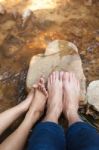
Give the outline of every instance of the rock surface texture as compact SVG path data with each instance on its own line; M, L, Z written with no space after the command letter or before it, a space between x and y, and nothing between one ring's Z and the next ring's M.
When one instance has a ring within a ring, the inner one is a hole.
M44 75L47 82L47 79L50 73L56 70L61 71L61 70L70 72L74 72L79 80L80 80L81 88L81 94L80 98L81 104L85 104L86 102L85 98L86 90L86 80L83 72L82 63L80 57L78 53L78 49L77 48L73 43L62 40L56 40L50 43L49 44L45 52L45 54L40 54L32 57L29 68L27 76L27 88L30 89L32 89L31 88L35 82L37 82L41 75Z
M95 80L97 81L92 81L89 85L87 89L87 99L89 104L93 106L95 110L99 112L99 80Z

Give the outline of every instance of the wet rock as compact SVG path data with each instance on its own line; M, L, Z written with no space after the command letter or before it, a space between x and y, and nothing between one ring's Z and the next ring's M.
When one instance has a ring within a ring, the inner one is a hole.
M11 35L7 36L7 37L4 41L0 48L1 48L2 52L4 56L9 57L13 55L21 49L23 44L23 40L22 42L20 38L19 40L19 38L14 36L15 35Z
M0 101L3 97L3 93L1 87L0 88Z
M84 50L80 52L81 57L82 56L85 56L86 55L86 51Z
M5 72L1 75L0 76L0 81L2 81L8 79L10 76L9 72Z
M3 34L5 33L0 33L0 44L1 46L4 41L7 35L7 33Z
M5 10L4 6L0 4L0 14L3 15L4 15L6 11Z
M3 22L3 25L0 25L0 29L4 31L6 31L12 29L15 24L15 21L11 20L7 20L4 24Z
M83 71L82 67L82 63L80 57L78 53L78 49L77 48L73 43L61 40L56 40L50 43L49 44L46 50L45 54L40 54L32 57L29 68L27 78L27 88L30 89L31 89L32 85L36 82L37 82L41 75L44 74L44 75L46 79L46 82L49 75L52 71L59 70L59 71L61 70L65 71L74 72L79 80L80 80L81 88L81 95L80 99L82 104L86 103L85 97L86 89L86 80Z
M74 35L78 37L82 37L82 30L80 28L76 27L72 27L72 31L71 31Z
M45 52L45 56L48 55L50 55L54 53L57 53L64 50L62 49L65 48L65 50L67 46L67 50L66 50L68 55L69 51L70 53L70 48L75 50L74 51L74 52L78 52L78 49L77 48L73 43L60 40L56 40L50 43L49 44ZM54 49L54 50L53 51L53 49Z
M11 20L8 20L6 21L2 24L0 24L0 45L2 45L4 41L7 37L9 33L9 30L11 30L15 24L15 21Z
M99 113L99 80L95 80L97 81L92 81L89 85L87 89L87 97L88 103L94 107L96 111L98 111Z
M6 56L9 56L7 57L11 56L16 53L19 49L17 47L12 45L7 51Z
M32 11L28 9L28 10L25 11L22 15L22 27L24 27L27 21L31 16L32 15Z
M27 72L27 68L24 69L20 72L18 84L18 102L20 102L26 98L26 96L27 92L26 94L25 84Z
M99 35L96 36L96 41L98 41L99 43Z
M20 14L15 10L12 11L12 17L13 15L14 19L18 19L16 18L20 17Z
M86 6L92 6L93 0L86 0L85 3Z
M92 52L99 46L99 42L94 42L96 43L92 42L88 47L87 50L88 52Z

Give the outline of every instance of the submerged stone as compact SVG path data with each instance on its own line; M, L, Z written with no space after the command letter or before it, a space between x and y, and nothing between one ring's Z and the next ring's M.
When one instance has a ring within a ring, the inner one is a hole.
M9 37L8 35L2 44L1 47L0 46L2 52L4 56L8 57L12 56L16 54L16 52L20 51L21 47L22 47L23 43L20 39L13 35L9 35Z
M92 81L89 85L87 89L87 99L89 104L93 106L95 110L99 112L99 80L95 80L97 81Z
M40 54L32 57L29 68L27 76L27 88L30 89L32 89L31 88L35 82L37 82L41 75L44 75L47 82L47 79L50 73L56 70L61 71L61 70L70 72L74 72L79 80L80 80L81 89L81 93L80 100L82 104L86 103L85 97L86 91L86 80L83 72L82 63L80 57L78 53L78 49L77 48L73 43L61 40L56 40L50 43L49 44L45 52L45 54Z
M86 0L85 3L86 6L92 6L93 0Z

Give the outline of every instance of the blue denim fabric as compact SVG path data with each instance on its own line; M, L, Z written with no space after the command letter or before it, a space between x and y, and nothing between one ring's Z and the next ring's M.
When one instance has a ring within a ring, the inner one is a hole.
M34 128L28 144L28 150L99 150L99 135L95 128L94 128L86 123L82 122L78 122L72 125L67 129L66 136L65 135L63 129L58 125L54 123L50 122L43 122L45 123L40 123Z
M74 124L69 127L66 133L66 142L67 140L66 146L67 150L99 150L99 135L96 129L86 123L82 122L78 122Z
M65 143L66 143L65 140L65 136L64 131L61 126L58 125L54 123L50 122L46 122L42 123L39 123L34 129L30 138L28 145L28 150L65 150L65 146L66 148Z

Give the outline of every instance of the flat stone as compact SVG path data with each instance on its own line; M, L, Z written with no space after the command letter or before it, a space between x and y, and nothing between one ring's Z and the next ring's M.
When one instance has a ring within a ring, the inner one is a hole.
M96 110L97 111L99 112L99 80L95 80L97 81L92 81L89 85L87 89L87 99L89 104L93 106Z
M74 72L79 80L80 80L81 88L81 94L80 98L81 104L85 104L86 102L85 98L86 90L86 80L83 71L81 59L78 53L78 50L76 46L72 43L67 41L61 40L56 40L52 42L51 42L46 49L45 54L40 54L32 57L29 68L27 76L27 80L26 82L28 91L31 88L35 82L37 82L41 75L44 75L47 82L48 77L50 73L56 70L61 71L61 70L70 72Z

